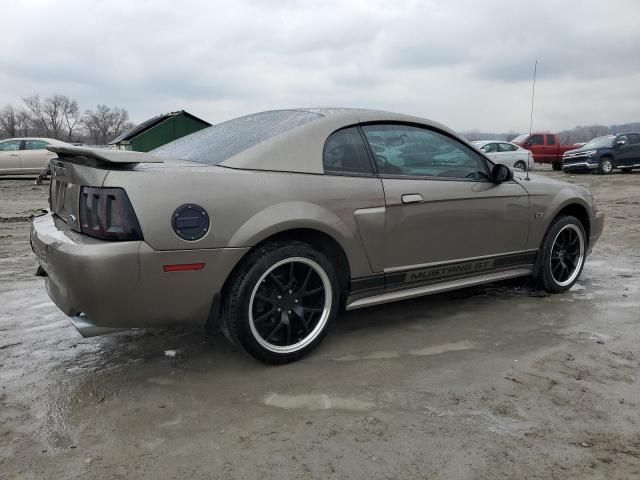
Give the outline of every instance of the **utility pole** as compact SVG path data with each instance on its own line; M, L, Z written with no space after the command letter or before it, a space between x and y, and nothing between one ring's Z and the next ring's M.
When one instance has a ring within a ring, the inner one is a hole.
M535 88L537 69L537 65L538 61L536 59L534 66L533 82L532 89L531 109L530 118L530 125L529 134L531 137L532 131L532 126L533 118L534 106Z

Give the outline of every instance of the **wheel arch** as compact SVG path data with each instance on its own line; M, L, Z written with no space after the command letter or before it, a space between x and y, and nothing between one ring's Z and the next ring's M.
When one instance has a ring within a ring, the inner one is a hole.
M336 270L335 272L338 278L341 301L345 302L351 278L351 267L346 253L342 245L331 235L317 228L305 227L300 228L288 228L269 235L262 239L247 251L238 261L228 276L221 289L223 293L228 289L230 281L245 260L254 252L269 243L277 242L300 241L308 244L319 251L326 253L334 265Z
M588 244L591 227L588 209L582 204L576 202L574 203L569 203L565 205L557 212L548 226L547 231L553 223L559 218L563 216L575 216L582 224L586 234L586 243Z

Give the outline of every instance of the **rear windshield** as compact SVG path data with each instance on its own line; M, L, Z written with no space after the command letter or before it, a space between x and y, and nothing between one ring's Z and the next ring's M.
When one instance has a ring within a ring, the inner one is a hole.
M511 142L517 143L521 143L525 141L529 136L528 134L522 134L512 139Z
M321 114L307 111L287 110L277 110L258 113L234 119L212 126L176 140L151 151L152 154L159 157L185 160L214 165L222 162L237 154L273 137L277 136L304 124L322 117Z

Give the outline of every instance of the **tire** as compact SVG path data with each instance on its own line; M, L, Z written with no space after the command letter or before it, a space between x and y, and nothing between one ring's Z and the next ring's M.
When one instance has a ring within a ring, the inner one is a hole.
M599 174L607 174L611 173L613 169L613 165L612 160L610 157L603 157L600 161L598 169Z
M561 163L553 162L552 165L552 169L556 171L558 171L562 169L562 165Z
M584 227L576 217L570 216L562 216L555 219L547 231L540 247L534 272L534 276L538 282L541 288L551 293L559 293L569 290L578 279L583 269L587 246L587 238Z
M514 169L515 168L525 171L527 170L527 167L525 162L520 160L521 161L517 161L514 165Z
M248 354L261 361L271 364L284 364L299 359L311 351L322 341L339 310L340 294L334 266L325 254L302 242L296 241L285 242L277 241L258 248L246 258L232 275L228 286L223 293L222 331L233 344L240 347Z

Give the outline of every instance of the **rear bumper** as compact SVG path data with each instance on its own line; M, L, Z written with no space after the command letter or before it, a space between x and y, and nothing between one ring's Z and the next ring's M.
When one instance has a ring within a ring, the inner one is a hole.
M183 322L204 323L209 316L214 295L219 292L232 269L248 249L240 248L197 250L155 251L144 241L124 242L102 241L71 231L64 222L50 214L34 219L31 229L31 245L46 275L47 292L56 305L69 317L79 317L94 327L117 328L148 327ZM204 269L193 271L164 272L163 265L205 263Z

